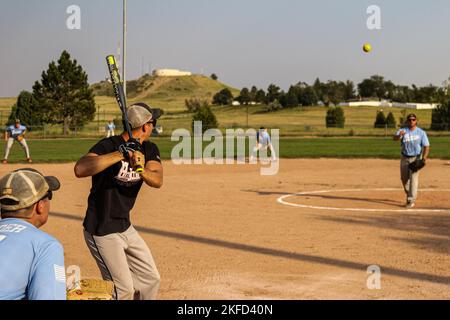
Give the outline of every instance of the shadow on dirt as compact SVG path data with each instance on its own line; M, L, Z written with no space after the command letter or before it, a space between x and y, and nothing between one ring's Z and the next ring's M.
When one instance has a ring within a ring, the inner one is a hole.
M181 233L161 230L145 227L135 226L135 229L143 233L169 238L207 245L219 247L227 249L243 251L255 254L258 254L281 258L301 261L351 269L363 272L366 272L367 268L370 264L359 263L345 260L330 258L287 251L262 247L216 239L197 236ZM384 267L383 273L389 275L441 284L450 285L450 278L431 274L404 270L394 268ZM64 213L53 212L50 214L54 217L78 221L83 221L82 217L72 215Z
M416 233L423 234L425 237L409 236L404 238L398 237L394 237L388 238L396 241L400 241L412 244L417 248L425 250L432 250L436 252L449 254L450 250L450 213L435 214L419 213L406 213L400 212L398 213L385 213L365 215L355 215L342 217L332 216L325 216L317 217L317 219L346 224L361 225L383 229L388 229L411 233Z
M332 200L344 200L358 202L383 204L393 206L397 208L399 207L402 208L404 207L404 203L390 199L373 199L357 197L341 196L332 195L326 194L306 194L304 195L298 195L298 197L307 198L312 198ZM252 192L262 196L273 195L281 195L279 196L290 194L285 192L280 192L249 190L241 190L244 192Z

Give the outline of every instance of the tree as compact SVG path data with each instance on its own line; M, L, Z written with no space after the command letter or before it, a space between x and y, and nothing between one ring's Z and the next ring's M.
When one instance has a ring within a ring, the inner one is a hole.
M376 97L380 100L388 98L388 93L386 83L383 76L375 75L368 79L364 79L361 83L358 84L358 91L361 97ZM387 86L392 89L391 82Z
M288 92L285 96L285 105L283 105L283 107L290 108L296 107L300 104L299 103L298 99L296 90L297 91L295 87L291 86Z
M323 103L323 85L319 78L317 78L314 83L312 87L316 94L319 100L321 100Z
M255 102L258 103L264 103L266 99L266 95L264 90L263 89L259 89L256 94L255 98Z
M393 89L391 100L394 101L402 103L406 103L414 100L411 98L413 97L412 90L407 86L395 86L394 91Z
M267 90L266 99L266 103L268 103L268 104L276 100L279 100L280 96L280 88L274 84L270 84Z
M201 121L202 123L202 133L209 129L217 128L218 126L218 122L216 117L213 112L209 106L201 106L194 115L192 119L192 131L194 131L194 122L197 121Z
M53 60L49 65L48 70L43 72L41 82L36 81L33 87L33 96L35 103L36 116L44 123L59 124L63 124L63 134L68 135L69 129L74 130L93 120L95 115L96 110L93 91L89 86L88 81L88 77L76 60L72 60L68 52L63 50L57 64Z
M278 94L278 98L275 100L278 100L282 107L285 108L287 105L287 96L285 92L283 91L282 91Z
M412 85L413 98L415 102L426 103L438 103L442 102L445 98L446 94L444 89L430 84L430 85L418 88L416 85Z
M241 90L240 95L236 100L237 100L243 105L247 105L251 102L251 98L250 91L249 92L248 88L245 87Z
M278 100L275 100L269 104L267 108L267 112L274 112L282 109L283 107Z
M345 90L344 92L345 84L342 82L338 82L329 80L325 86L326 90L326 97L327 97L324 102L333 103L331 104L337 105L341 102L345 100Z
M388 128L396 128L397 126L397 124L394 116L392 112L389 112L388 116L386 118L386 124Z
M437 108L432 111L432 117L431 130L442 131L450 131L450 102L440 104Z
M347 101L355 98L355 87L353 82L349 80L348 80L344 83L342 83L343 97L345 101Z
M374 125L375 128L384 128L386 124L386 118L383 111L378 111L376 117L376 119Z
M16 103L12 108L10 115L8 119L8 124L14 124L15 119L20 119L21 123L26 126L30 129L30 127L35 126L41 125L40 121L35 110L37 104L35 102L33 96L30 92L26 91L22 91L19 95Z
M217 81L218 80L218 76L214 73L212 73L210 77L212 80Z
M308 87L302 90L300 90L298 97L299 104L305 106L312 106L317 104L319 99L313 87Z
M233 96L231 92L228 88L224 88L213 96L213 104L216 105L229 105L231 104L233 100Z
M252 87L250 91L250 101L252 102L256 102L256 98L258 90L256 86L252 86Z
M326 127L344 128L345 122L344 110L340 107L333 107L328 109L326 117Z
M186 107L189 112L197 112L198 110L199 109L204 106L209 106L209 104L207 100L204 100L196 98L191 98L193 99L186 99L185 102Z

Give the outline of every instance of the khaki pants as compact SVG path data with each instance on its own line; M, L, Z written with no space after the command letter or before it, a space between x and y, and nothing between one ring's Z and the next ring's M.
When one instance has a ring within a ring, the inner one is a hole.
M122 233L116 233L104 236L96 236L84 231L84 236L91 253L95 259L100 270L104 280L108 280L113 282L115 287L114 298L118 300L152 300L156 299L157 294L160 282L160 277L153 258L147 245L134 228L132 225L130 228Z
M8 159L10 151L15 139L11 137L9 138L8 139L5 148L5 153L4 158L5 160ZM30 158L30 154L28 146L26 141L25 138L20 141L17 140L22 147L25 152L27 160L28 159Z
M418 189L419 181L419 172L412 173L409 168L409 164L415 161L418 157L408 157L402 156L400 167L401 171L401 179L405 192L407 196L407 201L411 202L415 202L417 198Z

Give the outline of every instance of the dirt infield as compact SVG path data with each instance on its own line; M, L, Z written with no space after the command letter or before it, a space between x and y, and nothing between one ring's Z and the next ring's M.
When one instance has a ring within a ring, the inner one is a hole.
M258 165L192 165L176 166L169 162L164 163L165 176L164 187L158 190L143 187L132 215L132 220L151 249L162 276L159 299L450 299L450 190L450 166L444 161L432 160L420 174L420 191L416 210L406 211L403 207L405 199L399 179L399 161L383 160L281 160L279 174L274 176L260 176ZM61 190L55 193L49 222L43 229L60 239L65 248L66 266L79 265L84 277L99 277L99 272L84 243L81 224L86 208L86 201L90 186L90 179L76 179L73 173L73 164L33 165L44 173L58 176L63 184ZM369 290L366 285L368 265L378 265L381 269L381 290ZM2 165L0 171L1 176L21 165ZM309 193L284 197L282 202L276 200L284 196L300 192Z

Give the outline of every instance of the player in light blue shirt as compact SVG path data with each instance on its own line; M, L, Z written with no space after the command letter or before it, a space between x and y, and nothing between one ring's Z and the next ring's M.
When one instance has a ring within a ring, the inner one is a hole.
M27 162L31 163L32 161L30 156L30 152L25 138L24 138L27 128L23 125L20 124L20 120L16 119L14 125L11 125L6 128L4 138L6 143L5 152L3 163L6 164L11 148L13 145L14 141L17 141L22 147L25 152L26 156Z
M39 229L43 225L47 222L52 196L52 192L59 189L59 181L54 177L45 177L33 169L20 169L8 174L0 180L0 198L1 210L0 231L0 300L66 300L66 286L63 247L57 240Z
M106 126L107 134L107 138L108 138L115 135L115 129L116 127L113 121L111 120Z
M417 126L417 118L415 114L411 114L407 116L407 126L398 130L394 137L394 140L401 141L401 151L402 155L401 164L401 178L407 198L406 207L409 209L414 208L417 197L419 180L419 171L413 172L409 169L409 165L418 159L422 158L425 162L427 161L430 149L430 144L426 132Z
M262 150L267 151L265 150L269 149L271 153L271 159L272 161L276 161L276 154L272 144L270 136L265 127L261 127L259 131L257 133L256 145L253 149L253 151L250 157L249 162L254 162L258 151Z

